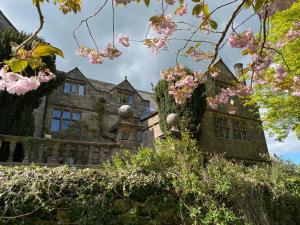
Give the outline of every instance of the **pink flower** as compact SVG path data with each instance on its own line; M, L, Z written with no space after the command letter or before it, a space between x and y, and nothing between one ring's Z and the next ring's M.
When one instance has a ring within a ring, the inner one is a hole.
M103 50L103 55L111 60L120 56L122 53L117 49L110 43L109 43L107 47Z
M163 35L168 37L172 35L174 33L176 26L176 25L172 20L171 14L166 16L162 15L161 16L157 16L153 17L154 19L150 21L150 25L153 29L153 30L159 34L163 34Z
M48 82L52 79L55 78L54 72L53 74L49 69L45 69L43 70L42 70L38 72L38 76L36 78L39 82L43 83L44 82Z
M275 72L274 77L277 82L282 82L287 75L287 74L284 68L280 65L276 65L275 70Z
M229 39L228 40L229 45L234 48L244 48L248 46L249 46L253 47L251 45L254 38L252 31L250 29L242 33L238 34L234 34L230 35Z
M129 40L128 36L122 35L120 34L118 38L118 42L122 44L123 46L128 47L130 46Z
M32 90L36 90L39 87L40 83L35 77L29 77L31 78L25 77L23 77L18 80L9 84L6 88L7 91L11 94L23 95Z
M163 39L159 38L161 39L153 38L155 39L146 39L144 42L145 45L152 50L153 53L156 54L160 52L160 50L167 46L168 42L168 40L167 39Z
M92 49L84 47L85 46L80 46L76 51L76 55L81 55L79 56L87 57L92 50Z
M102 57L97 51L93 50L91 51L90 52L87 57L89 58L89 62L92 64L101 64L103 63L103 59Z
M187 10L187 4L183 5L183 4L181 5L176 9L175 14L176 15L184 16L182 15L186 14Z

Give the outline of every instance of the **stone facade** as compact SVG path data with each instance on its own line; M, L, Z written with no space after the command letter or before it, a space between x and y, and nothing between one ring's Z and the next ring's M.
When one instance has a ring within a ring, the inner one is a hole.
M262 126L257 109L250 108L243 106L240 100L236 98L234 103L237 108L237 113L233 115L228 113L228 108L226 107L219 106L217 110L210 108L207 104L207 109L202 120L202 134L199 143L201 149L209 153L224 153L226 157L245 160L250 162L264 160L260 155L268 154L267 146ZM237 82L237 79L227 67L221 59L215 64L221 71L219 75L215 80L211 79L208 79L205 84L207 92L207 96L214 96L219 92L221 88L225 88L231 86L233 82ZM154 140L162 135L159 124L159 117L157 112L155 112L143 119L143 124L144 126L142 131L143 143L146 146L153 146L152 140Z
M126 78L120 83L116 85L86 78L77 67L66 73L62 72L66 78L64 84L58 88L43 100L41 105L35 112L35 136L40 137L51 136L51 138L101 142L109 140L113 142L120 141L126 146L131 148L135 148L140 145L141 138L138 133L141 128L141 118L147 115L151 111L151 107L155 107L155 102L153 101L152 94L144 91L140 91L135 89ZM133 112L132 118L128 118L124 123L124 119L120 118L118 110L123 105L129 105ZM105 109L104 113L98 111L97 104L102 104ZM103 122L100 129L98 120L99 116L103 116ZM98 132L101 128L104 130L101 134Z

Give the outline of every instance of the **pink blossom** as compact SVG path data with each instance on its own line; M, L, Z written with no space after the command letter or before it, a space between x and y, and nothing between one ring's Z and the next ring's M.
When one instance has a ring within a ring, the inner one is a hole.
M72 11L71 10L71 8L70 7L66 5L67 1L61 1L63 2L59 2L60 6L59 9L60 7L60 11L61 10L65 13Z
M9 84L6 88L7 91L11 94L23 95L32 90L36 90L39 87L40 83L35 77L29 77L31 78L26 77L22 77L16 81Z
M102 57L97 51L93 50L91 51L90 51L87 57L89 58L89 62L92 64L101 64L103 63L103 59Z
M167 46L168 42L168 40L164 38L163 39L159 38L160 39L155 38L153 39L146 39L144 42L145 45L152 50L153 53L156 54L160 52L160 50Z
M175 14L176 15L184 16L182 15L186 14L187 10L187 4L182 5L184 4L181 5L176 9Z
M118 38L118 42L122 44L123 46L128 47L130 46L129 40L128 36L122 35L120 34Z
M120 56L122 53L117 49L110 43L109 43L107 47L103 50L103 55L111 60Z
M39 82L43 83L44 82L48 82L52 79L55 78L54 72L53 74L49 69L45 69L43 70L42 70L38 72L38 76L36 78Z
M80 46L76 51L76 55L81 55L79 56L87 57L92 50L92 49L84 47L85 46Z
M252 42L254 37L252 32L250 29L242 33L238 34L234 34L230 35L229 39L228 40L230 46L234 48L244 48L248 46L250 46L251 42Z
M294 82L297 83L300 81L300 77L298 76L294 76L293 79Z
M286 44L287 43L283 41L279 41L276 43L276 47L280 49L281 48L283 48Z
M282 82L287 75L287 74L284 68L280 65L276 65L275 70L275 72L274 77L277 82Z
M150 25L153 29L153 30L159 34L163 34L163 35L168 37L172 35L174 33L176 26L176 25L172 20L171 14L166 16L162 15L160 16L155 16L156 20L154 20L150 21Z

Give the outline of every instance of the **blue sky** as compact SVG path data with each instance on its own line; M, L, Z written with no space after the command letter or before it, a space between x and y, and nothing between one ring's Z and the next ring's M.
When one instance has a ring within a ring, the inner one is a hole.
M45 16L45 25L40 35L53 45L63 50L65 54L65 59L57 59L57 68L60 70L68 71L77 66L87 77L113 83L120 83L126 75L130 82L138 89L151 91L151 83L155 84L159 79L159 72L171 66L175 66L175 55L165 52L158 55L154 55L144 46L140 43L134 41L129 49L119 48L123 53L121 57L112 61L107 61L101 65L92 65L88 63L86 59L79 57L75 55L76 44L72 36L72 30L83 19L94 12L100 1L83 0L83 11L76 15L71 14L64 16L58 11L57 7L47 3L42 6L42 10ZM135 40L142 40L147 32L148 19L153 15L158 12L160 5L156 1L152 1L148 10L143 4L130 4L126 7L116 7L115 12L116 25L115 27L117 37L119 33L126 34ZM0 9L5 14L18 30L22 30L26 32L33 32L38 25L38 18L35 9L32 5L32 0L0 0ZM266 138L270 154L275 153L285 159L293 160L296 163L300 163L300 142L293 133L283 142L277 142L266 134ZM111 41L112 33L111 24L112 19L110 3L104 11L98 16L91 20L91 29L100 48L104 48ZM230 69L236 62L248 63L248 58L242 58L238 50L229 48L226 44L219 54ZM216 14L214 19L219 22L219 27L222 27L232 11L233 6L228 6ZM88 46L92 46L92 40L88 37L86 28L83 27L78 33L78 37L81 44ZM256 18L252 18L248 23L240 27L241 31L250 28L256 31L258 22ZM180 57L180 63L184 64L193 69L200 69L204 66ZM183 45L181 41L171 44L170 49L176 49ZM218 4L218 0L212 0L209 7L213 8ZM249 14L242 14L238 20L241 21L249 16ZM206 40L214 40L216 37L202 37ZM179 32L176 37L184 37L184 32ZM196 21L192 18L188 16L187 20L192 23Z

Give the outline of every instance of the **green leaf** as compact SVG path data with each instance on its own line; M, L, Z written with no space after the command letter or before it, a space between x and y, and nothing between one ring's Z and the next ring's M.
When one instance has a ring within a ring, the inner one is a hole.
M199 15L201 11L201 4L196 4L198 5L195 5L192 11L192 15Z
M145 5L146 5L148 8L150 4L150 0L144 0Z
M32 51L34 55L39 56L47 56L53 54L55 54L61 56L62 58L64 57L63 52L59 49L57 48L44 43L40 43L35 47L36 48L32 50L34 51Z
M28 61L26 60L19 59L15 58L11 58L10 60L4 60L5 63L9 66L12 71L12 72L19 73L25 70L28 65Z
M200 0L192 0L192 1L198 3L196 2L200 2Z
M209 23L212 29L216 30L218 27L218 23L217 22L213 20L209 20Z
M254 7L254 11L256 12L260 11L259 10L262 6L264 2L264 0L256 0L255 6Z
M252 5L253 1L254 0L247 0L246 3L246 9L247 9Z
M31 57L33 58L28 58L27 60L29 64L29 65L32 69L33 70L34 70L44 65L46 63L43 63L41 57Z
M201 9L203 13L207 16L209 15L209 9L207 4L203 4L201 8L203 9Z

